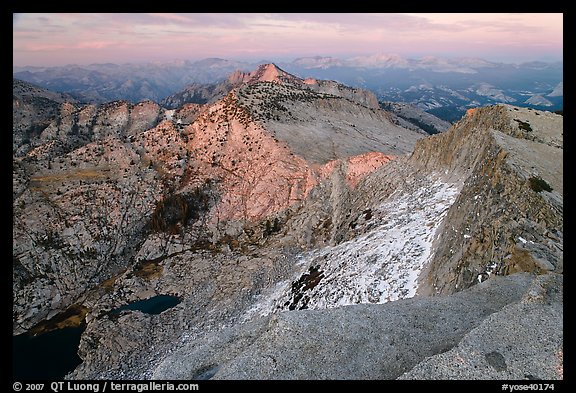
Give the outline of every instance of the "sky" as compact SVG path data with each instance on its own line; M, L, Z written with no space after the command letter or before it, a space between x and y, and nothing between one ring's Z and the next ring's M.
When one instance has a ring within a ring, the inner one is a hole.
M55 66L68 64L166 62L177 60L198 60L210 57L249 61L269 60L276 61L287 61L306 56L330 56L343 59L355 56L382 54L397 54L410 59L428 56L449 57L477 57L492 61L515 63L530 61L563 61L563 13L518 13L510 14L488 13L483 14L471 13L422 14L414 13L282 13L156 14L152 13L94 14L50 13L45 14L13 14L13 66Z

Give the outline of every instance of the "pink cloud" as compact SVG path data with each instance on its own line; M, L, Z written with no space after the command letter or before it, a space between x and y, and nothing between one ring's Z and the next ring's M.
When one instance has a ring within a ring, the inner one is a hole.
M329 55L339 57L350 55L395 52L405 56L416 54L453 55L502 56L507 50L509 55L538 56L545 53L562 58L563 35L562 14L336 14L250 14L246 13L232 14L16 14L13 19L14 63L22 65L29 61L42 62L42 52L46 62L70 62L71 53L87 51L82 56L92 62L120 62L148 56L170 60L176 57L194 59L212 56L248 56L267 58L278 55L298 57L304 55Z
M84 42L77 44L77 48L82 49L100 49L112 46L118 46L118 42L104 41L87 41L89 42Z
M31 51L54 51L63 50L86 49L101 49L113 46L117 46L120 44L117 42L103 41L89 41L73 44L33 44L28 46L27 49Z

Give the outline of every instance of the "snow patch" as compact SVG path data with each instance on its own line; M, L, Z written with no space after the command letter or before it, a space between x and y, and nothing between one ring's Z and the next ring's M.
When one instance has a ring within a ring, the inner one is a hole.
M493 274L495 269L497 268L497 263L495 262L493 262L487 266L486 269L486 273L488 276L489 277Z
M525 103L537 106L552 106L553 104L552 102L540 95L536 94L535 94L528 98L525 102Z
M261 300L246 314L244 321L256 315L266 315L277 310L330 308L353 304L368 303L383 303L413 297L416 293L420 273L432 256L432 244L438 229L458 193L458 189L455 185L436 181L411 193L406 191L396 191L374 211L374 220L381 220L376 227L353 239L334 246L326 247L304 255L297 265L300 269L291 280L279 284L271 291L263 295ZM314 270L318 271L321 278L300 287L301 293L295 293L293 284Z

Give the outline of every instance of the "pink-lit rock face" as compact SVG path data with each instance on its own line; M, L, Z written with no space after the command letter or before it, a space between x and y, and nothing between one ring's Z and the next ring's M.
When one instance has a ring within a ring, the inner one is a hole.
M178 120L183 124L189 124L195 121L202 109L202 105L193 103L188 103L175 110L174 117L178 122Z
M235 219L257 219L281 210L306 197L317 181L315 174L305 160L293 154L287 146L277 141L260 125L252 120L237 104L234 94L230 94L225 99L211 107L186 129L189 139L188 147L192 160L184 180L184 186L199 186L207 179L215 179L222 194L221 200L213 217L218 220Z
M343 174L347 184L351 188L355 188L362 179L382 166L396 158L394 155L387 155L380 152L370 152L342 159L331 161L316 169L319 179L325 179L332 176L333 172L342 168Z
M273 63L265 64L260 66L254 71L249 74L245 77L244 82L249 83L266 82L283 83L287 82L299 85L303 83L302 79L299 78L279 68Z
M213 221L228 220L246 220L255 221L283 210L305 199L316 185L334 175L341 176L350 187L355 187L362 178L390 160L391 156L380 153L369 153L354 157L349 156L367 150L366 146L355 150L338 152L327 156L340 159L323 164L297 152L298 140L310 147L311 135L321 135L317 140L320 145L325 141L324 133L333 130L326 126L339 121L331 117L310 124L311 129L305 131L302 137L295 137L298 122L286 123L282 131L272 127L265 113L262 119L255 115L256 109L269 110L266 105L255 106L254 102L239 102L236 89L212 105L187 104L172 110L164 110L156 103L148 100L135 105L122 100L99 106L88 105L76 111L72 105L61 106L61 120L46 129L41 136L47 141L60 138L65 139L74 129L81 136L98 141L122 141L133 145L128 153L121 150L102 153L112 162L94 163L98 168L103 165L124 177L141 167L161 178L165 187L173 192L186 192L209 184L218 195L218 202L209 215ZM295 89L303 84L320 88L316 80L303 81L268 63L249 73L237 72L230 77L230 82L241 83L276 82L272 88L269 84L251 96L267 103L283 83L288 82ZM319 100L318 108L341 114L344 108L356 117L355 104L345 100L338 106L339 99ZM340 90L351 94L356 92L331 82L322 87L339 94ZM46 156L57 147L47 144L33 154ZM369 120L367 124L358 123L361 129L373 125ZM349 126L345 132L357 132ZM338 142L346 146L346 139Z
M370 152L367 153L351 157L347 159L347 165L346 180L350 187L354 188L359 182L361 180L369 174L373 172L377 169L386 164L395 158L395 156L385 154L378 152Z
M134 140L134 145L144 158L142 165L148 165L153 168L168 180L181 177L184 173L187 155L185 142L180 132L171 121L164 120L154 128L142 133L138 134Z
M236 71L228 77L228 82L233 85L250 84L260 82L273 82L275 83L290 82L298 84L302 83L301 79L294 76L277 67L275 64L270 63L268 64L264 64L260 66L255 70L249 73L240 71Z
M243 83L247 77L248 73L243 72L239 70L237 70L232 73L227 79L227 81L231 84L235 85Z
M238 105L236 96L232 93L203 112L195 122L186 128L189 140L187 148L192 160L183 179L183 187L199 187L208 179L214 179L221 193L221 200L215 209L214 220L257 220L285 209L307 197L312 188L322 180L330 177L335 169L342 163L339 159L320 166L310 164L303 158L293 153L288 145L275 139L260 123L256 122ZM346 181L350 187L355 187L363 177L390 161L393 157L376 152L371 152L345 159L344 164Z
M278 69L274 64L268 64L256 70L256 71L251 74L253 78L257 80L257 81L261 81L280 82L280 77L285 77L286 73Z

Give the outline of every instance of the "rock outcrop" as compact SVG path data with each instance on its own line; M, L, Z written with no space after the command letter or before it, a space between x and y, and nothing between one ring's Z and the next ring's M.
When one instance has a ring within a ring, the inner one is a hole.
M457 346L448 351L426 358L408 372L398 378L423 380L427 379L446 380L464 379L521 380L563 380L563 294L562 275L548 273L543 275L537 276L519 302L513 302L487 318L464 336Z
M290 85L297 88L344 98L373 109L379 109L378 100L372 92L364 89L349 87L335 81L321 80L312 78L302 79L283 70L273 63L263 64L251 72L234 71L224 82L204 85L200 84L193 84L188 86L183 90L167 97L160 102L164 107L175 109L187 103L203 104L213 103L222 98L234 89L242 86L258 84L262 82L267 82L284 85Z
M411 159L426 168L445 169L450 176L463 181L462 191L446 216L445 229L437 242L436 252L425 277L432 293L450 293L470 286L495 274L503 275L521 271L562 273L563 269L563 124L562 116L547 112L541 112L508 106L495 106L477 109L466 116L447 133L424 140L417 145Z
M32 140L36 138L54 119L67 113L75 109L75 100L70 96L65 94L55 93L26 82L14 78L13 83L13 154L19 157L27 151Z

